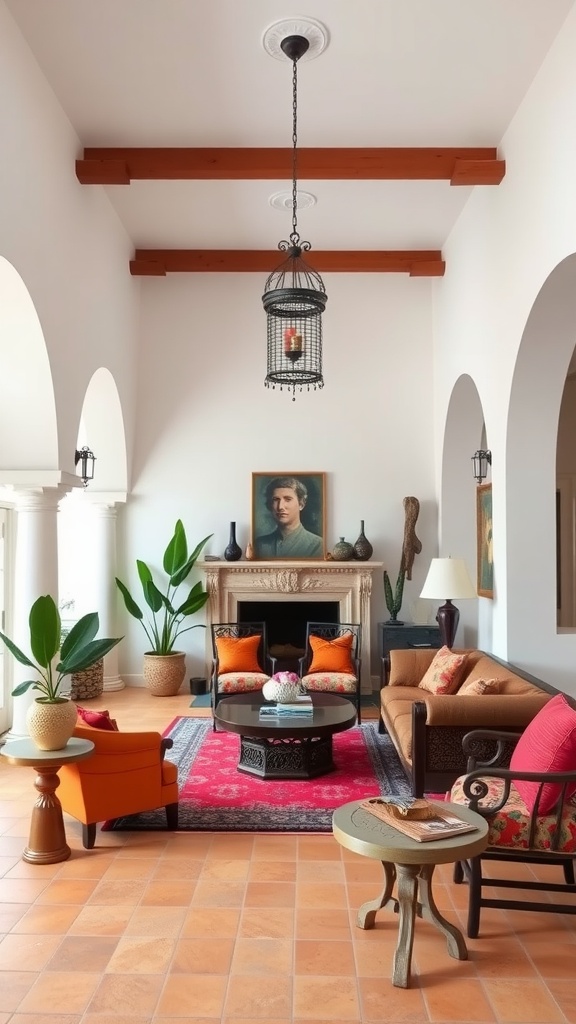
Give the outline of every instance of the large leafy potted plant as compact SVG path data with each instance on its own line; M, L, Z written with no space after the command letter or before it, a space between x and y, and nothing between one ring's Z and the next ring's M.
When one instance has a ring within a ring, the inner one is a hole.
M63 748L72 734L77 718L76 705L61 692L64 679L69 675L87 669L106 655L123 638L107 638L95 639L99 626L99 618L96 612L86 614L77 622L63 640L60 614L53 598L48 594L38 598L31 607L29 619L31 657L27 655L1 631L0 638L17 661L35 671L37 677L19 683L12 692L12 696L20 696L31 688L40 693L28 710L26 718L30 735L40 750L54 750ZM55 663L58 653L60 659Z
M185 652L174 650L175 642L180 635L204 624L187 625L187 620L203 608L208 599L208 593L204 591L200 582L196 583L178 604L176 595L180 586L187 578L204 547L212 535L203 539L189 556L187 539L182 520L177 520L174 533L164 553L163 568L169 580L163 584L163 591L154 581L151 569L145 562L137 559L136 564L144 598L149 610L147 618L122 581L116 577L116 583L123 597L127 611L141 623L150 644L150 650L144 654L144 680L152 693L159 696L172 696L179 692L185 673Z

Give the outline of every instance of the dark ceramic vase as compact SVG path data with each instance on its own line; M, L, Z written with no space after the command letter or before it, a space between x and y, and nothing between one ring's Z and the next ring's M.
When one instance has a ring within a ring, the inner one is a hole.
M362 561L369 560L373 553L373 547L366 537L364 531L364 521L361 521L361 533L353 546L354 558Z
M236 540L236 522L230 522L230 533L229 542L224 552L224 558L228 561L235 561L240 559L242 554L242 550Z
M353 545L345 541L345 537L340 537L339 542L334 547L332 553L332 560L341 561L349 560L353 558Z

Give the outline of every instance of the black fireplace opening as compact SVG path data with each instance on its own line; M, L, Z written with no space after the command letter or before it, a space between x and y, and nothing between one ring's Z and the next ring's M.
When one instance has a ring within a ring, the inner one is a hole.
M306 626L309 621L320 622L339 623L339 601L312 602L308 601L239 601L237 607L238 622L266 622L269 653L282 661L300 657L305 654L306 634Z

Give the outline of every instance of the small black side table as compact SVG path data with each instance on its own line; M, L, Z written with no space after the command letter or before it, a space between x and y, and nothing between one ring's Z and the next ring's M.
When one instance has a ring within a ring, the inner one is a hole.
M410 623L404 625L390 624L381 621L378 625L378 637L381 668L381 687L385 682L385 671L386 661L389 651L398 649L421 648L430 648L439 649L442 645L439 628L437 625L421 625Z

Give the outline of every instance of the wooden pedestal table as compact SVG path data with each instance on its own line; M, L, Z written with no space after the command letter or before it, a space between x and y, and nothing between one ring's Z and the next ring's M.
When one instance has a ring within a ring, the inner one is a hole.
M90 756L94 749L94 743L73 736L62 750L42 751L28 738L8 741L0 750L0 754L12 765L33 767L38 772L34 784L39 796L32 810L28 844L23 853L23 860L37 864L51 864L66 860L71 852L66 840L61 804L55 792L59 784L58 770L64 765L82 760Z
M356 925L364 930L374 927L376 913L381 909L392 909L399 913L399 931L393 966L392 982L396 987L409 988L415 919L416 915L432 923L446 937L448 952L455 959L466 960L468 956L466 944L461 932L441 915L434 902L432 891L432 877L435 865L467 859L480 853L487 847L488 823L484 818L463 806L446 803L438 806L477 826L476 830L462 835L433 841L419 842L410 838L361 808L359 800L341 806L333 813L333 834L341 845L361 855L381 860L386 883L380 897L361 906L358 912ZM397 898L391 895L397 879Z

